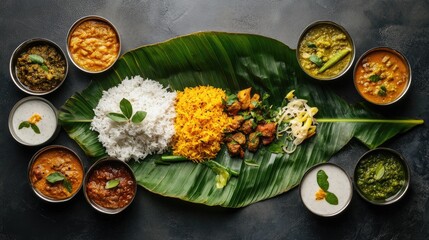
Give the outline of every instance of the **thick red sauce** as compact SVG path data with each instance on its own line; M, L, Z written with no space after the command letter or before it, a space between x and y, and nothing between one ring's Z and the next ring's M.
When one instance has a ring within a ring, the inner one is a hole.
M114 209L121 208L127 206L132 200L134 196L136 191L136 187L134 179L130 170L123 166L117 163L105 162L92 171L86 184L86 192L89 198L96 204L105 208ZM118 179L119 183L115 188L106 189L106 183L114 179Z

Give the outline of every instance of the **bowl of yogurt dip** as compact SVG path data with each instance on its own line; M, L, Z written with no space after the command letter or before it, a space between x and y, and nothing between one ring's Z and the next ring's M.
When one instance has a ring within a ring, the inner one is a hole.
M59 126L56 108L47 100L41 97L31 96L22 99L16 103L10 112L8 122L10 133L17 142L27 146L40 146L48 143L54 139L59 133Z
M305 207L311 212L319 216L326 217L336 216L345 210L351 201L353 193L353 187L351 179L343 169L337 165L332 163L323 163L314 166L307 170L301 181L300 188L300 197Z

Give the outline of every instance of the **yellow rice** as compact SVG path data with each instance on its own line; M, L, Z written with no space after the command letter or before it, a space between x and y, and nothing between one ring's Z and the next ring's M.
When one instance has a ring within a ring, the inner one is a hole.
M230 119L224 111L223 101L226 97L225 92L221 89L208 86L198 86L200 87L187 88L182 92L178 92L175 107L176 112L175 127L175 134L173 138L173 154L183 156L193 161L198 162L215 158L220 149L224 130L230 124Z

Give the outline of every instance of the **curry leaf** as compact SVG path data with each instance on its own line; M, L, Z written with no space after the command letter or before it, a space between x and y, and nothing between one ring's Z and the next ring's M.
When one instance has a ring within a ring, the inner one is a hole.
M315 64L316 64L317 67L322 67L323 65L323 61L316 55L311 55L309 58L309 60Z
M44 64L44 60L40 55L34 54L30 54L28 57L31 62L34 63L42 65Z
M145 111L137 111L133 116L131 120L134 123L138 123L142 122L145 118L147 114Z
M70 194L72 191L72 186L71 182L67 179L65 178L63 181L63 185Z
M30 127L30 122L26 121L22 121L24 122L21 122L18 128L19 129L26 128Z
M120 181L119 179L112 179L108 181L107 180L105 187L105 189L109 189L117 187L119 185Z
M333 193L327 191L326 194L325 199L329 204L334 205L338 205L338 200L337 196Z
M116 122L127 122L128 120L128 119L124 114L118 113L108 113L107 116L108 117L112 120Z
M381 179L383 176L385 172L385 169L384 165L380 163L381 164L378 164L375 172L375 176L374 179L377 180Z
M61 181L62 181L66 178L65 177L62 173L58 172L54 172L50 174L46 177L46 180L51 183L55 183Z
M307 47L312 48L317 48L316 44L312 42L308 42L306 43Z
M36 134L40 134L40 130L36 124L30 123L30 125L32 129Z
M317 173L317 182L320 188L326 192L328 192L327 191L329 187L328 177L324 170L319 170Z
M124 116L128 119L130 119L132 115L133 111L133 109L131 104L127 99L123 98L120 102L120 108Z

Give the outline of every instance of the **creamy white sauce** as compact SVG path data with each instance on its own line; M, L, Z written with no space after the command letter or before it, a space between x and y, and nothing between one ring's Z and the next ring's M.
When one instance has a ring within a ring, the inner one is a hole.
M54 134L56 130L57 126L57 117L55 112L48 103L41 100L36 99L32 99L24 102L18 106L13 114L12 119L12 127L16 137L22 142L27 145L38 145L44 143L50 139ZM36 134L31 127L27 128L23 128L19 129L19 125L24 121L28 121L29 118L36 113L41 116L41 120L36 124L40 131L40 134Z
M351 181L347 174L340 168L334 165L330 164L324 164L316 167L306 174L301 183L300 190L301 198L305 206L312 212L318 215L325 216L330 216L335 215L342 211L346 208L350 201L352 196L352 190L353 192ZM316 200L315 194L320 188L317 182L317 172L320 170L324 170L328 177L329 186L328 191L333 193L337 196L338 200L338 205L334 205L330 204L324 199L320 200Z

